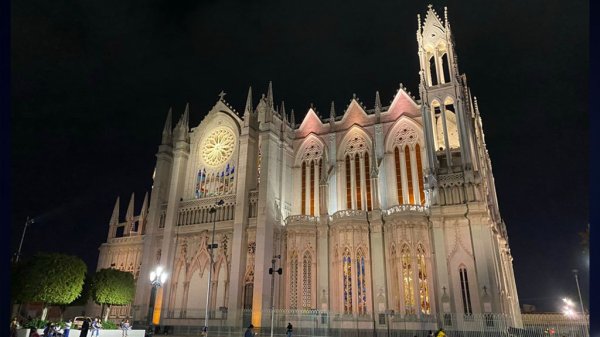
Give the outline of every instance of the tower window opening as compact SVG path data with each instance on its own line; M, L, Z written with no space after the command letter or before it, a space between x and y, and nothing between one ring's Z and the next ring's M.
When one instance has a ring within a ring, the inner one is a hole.
M345 165L346 171L346 208L348 209L352 209L352 202L351 175L351 171L350 160L349 156L346 156L346 161Z
M432 56L431 57L429 60L429 66L430 72L429 71L430 78L430 82L432 87L433 86L438 85L438 78L436 66L435 62L435 58L436 57Z
M400 152L398 147L396 147L395 150L395 158L396 176L397 192L398 204L402 204L403 202L402 180L401 169L400 156Z
M360 155L356 154L355 159L355 169L356 189L356 203L357 209L362 209L361 187L360 167L360 163L359 156Z
M306 163L304 162L303 161L301 171L302 169L301 178L301 214L306 214Z
M314 196L315 192L314 184L315 178L315 162L311 160L310 169L310 184L309 188L310 192L310 215L314 217L315 200Z
M444 54L441 59L442 63L443 75L443 83L447 83L451 81L450 70L449 66L448 53L444 53Z
M470 295L469 284L468 282L467 271L465 267L461 267L459 271L460 277L461 290L464 313L465 316L470 316L472 315L472 311Z

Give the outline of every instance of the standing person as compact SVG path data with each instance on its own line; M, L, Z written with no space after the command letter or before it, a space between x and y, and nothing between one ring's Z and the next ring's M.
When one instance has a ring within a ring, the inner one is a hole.
M244 337L254 337L255 333L254 335L253 329L255 327L251 324L250 324L245 332Z
M80 334L79 337L87 337L88 331L90 327L90 324L89 319L85 318L83 322L81 328Z
M128 331L130 328L130 324L128 319L124 319L121 324L122 334L123 337L127 337L128 335Z
M91 324L91 337L93 337L95 333L97 337L98 335L99 337L99 328L100 330L99 323L100 325L99 320L98 318L94 318L93 322Z
M51 337L52 335L52 333L53 327L51 322L48 322L44 330L43 331L43 337Z
M293 326L292 325L289 321L287 326L286 333L286 337L291 337L292 335Z
M69 337L69 335L72 323L70 319L66 321L65 324L63 335L63 337Z
M11 322L10 327L10 336L12 337L16 337L17 335L17 330L19 327L19 323L16 316L15 316Z

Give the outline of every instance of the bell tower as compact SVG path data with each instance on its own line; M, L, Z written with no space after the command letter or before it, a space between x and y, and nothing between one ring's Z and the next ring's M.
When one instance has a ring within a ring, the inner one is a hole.
M462 172L466 180L472 181L474 176L473 159L475 153L473 143L474 130L472 126L473 108L472 100L466 82L466 75L459 73L457 59L454 48L454 42L446 8L444 10L444 20L440 18L430 4L424 22L418 14L418 28L417 32L418 52L420 64L420 94L422 102L422 111L427 147L427 155L430 166L430 171L427 175L430 189L435 183L435 176ZM475 195L463 198L467 201L474 200Z

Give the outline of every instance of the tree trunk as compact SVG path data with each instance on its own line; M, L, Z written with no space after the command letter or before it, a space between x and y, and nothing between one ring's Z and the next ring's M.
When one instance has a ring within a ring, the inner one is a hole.
M44 303L43 306L42 314L41 316L41 320L45 320L46 318L46 316L48 311L48 307L46 303Z
M105 314L103 318L103 322L107 321L108 319L109 314L111 306L109 303L107 306L106 304L106 309Z

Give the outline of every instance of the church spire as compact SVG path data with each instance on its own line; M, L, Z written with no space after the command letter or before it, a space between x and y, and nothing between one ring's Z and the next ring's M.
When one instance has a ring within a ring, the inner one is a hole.
M164 144L170 144L172 141L172 107L170 107L168 113L163 130L162 135L162 139L161 143Z
M330 112L330 116L329 123L330 121L331 128L333 128L335 121L335 117L336 117L334 101L331 102Z
M296 124L295 123L295 116L294 109L292 109L291 112L291 120L292 128L295 128Z

